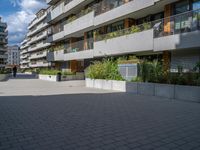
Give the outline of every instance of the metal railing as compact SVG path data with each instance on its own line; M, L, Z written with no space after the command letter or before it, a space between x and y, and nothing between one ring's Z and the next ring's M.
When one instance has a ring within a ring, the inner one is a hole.
M97 4L96 3L95 10L95 16L96 16L109 11L122 5L127 3L131 1L132 1L134 0L129 0L128 2L124 0L119 0L113 1L107 0L103 0L103 1Z
M123 36L125 35L132 34L145 31L146 30L153 29L154 31L154 38L177 34L188 32L197 31L195 30L200 30L200 9L198 10L190 11L180 14L168 17L150 22L145 23L140 25L133 26L129 28L125 29L120 29L116 31L105 34L100 34L99 36L96 32L96 36L95 41L98 41L110 39L117 37Z
M154 38L156 38L171 35L183 33L190 32L198 30L200 30L200 9L196 10L190 11L187 12L172 16L168 17L162 19L157 21L157 24L155 24L154 29Z
M69 47L65 47L64 49L64 53L71 53L78 52L86 50L93 49L94 42L93 38L88 39L86 40L88 41L82 40L72 43Z
M66 20L66 24L71 23L69 22L75 21L75 20L84 16L88 14L93 11L94 11L94 7L96 6L93 6L89 7L83 10L80 10L82 11L77 14L71 17Z
M66 5L73 1L74 0L65 0L64 6L65 5Z
M101 34L101 35L96 34L95 42L96 41L106 40L122 36L136 33L151 29L152 29L156 22L147 22L149 23L140 24L142 25L133 26L129 28L125 29L120 29L116 31L105 34Z

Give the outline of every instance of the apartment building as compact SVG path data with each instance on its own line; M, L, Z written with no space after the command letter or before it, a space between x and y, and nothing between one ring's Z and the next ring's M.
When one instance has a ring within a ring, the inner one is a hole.
M20 62L20 58L19 47L16 45L12 46L8 46L7 49L8 58L7 61L7 67L11 68L15 66L19 66Z
M122 56L134 55L140 58L144 58L152 60L156 59L163 60L163 65L166 70L177 71L177 66L182 66L185 72L192 70L196 63L200 61L200 0L84 0L45 0L50 5L46 14L46 21L47 25L42 29L47 29L47 38L45 39L48 44L46 58L48 62L52 62L51 65L58 69L82 72L93 60L99 60L103 58L111 56L116 58ZM35 53L44 50L38 44L38 48L33 48ZM36 34L29 34L28 37L32 38ZM30 29L34 28L33 22L29 27ZM35 30L39 33L40 30ZM31 46L35 46L33 43Z
M28 50L29 46L29 44L28 44L30 40L27 36L23 41L22 43L21 41L20 54L20 68L23 69L28 69L29 67L30 60L29 59L29 55L30 55Z
M7 39L8 33L7 28L7 24L1 21L1 16L0 18L0 69L5 68L7 61L7 45L8 41Z
M47 22L47 13L48 9L41 9L36 15L35 19L29 24L28 28L28 32L25 39L24 40L21 44L21 53L20 51L21 59L21 68L45 68L51 66L51 62L47 62L46 55L47 57L47 50L51 48L50 47L51 44L47 42L48 23Z
M52 43L52 51L48 53L48 61L55 62L57 68L63 69L66 68L72 71L83 71L92 60L100 59L109 56L117 57L127 55L135 55L141 58L154 59L158 59L163 60L165 69L171 69L171 71L177 71L177 66L182 66L185 71L192 70L196 62L200 61L200 0L89 0L85 1L79 0L46 0L52 9L47 16L48 23L52 26L52 35L48 35L48 42Z

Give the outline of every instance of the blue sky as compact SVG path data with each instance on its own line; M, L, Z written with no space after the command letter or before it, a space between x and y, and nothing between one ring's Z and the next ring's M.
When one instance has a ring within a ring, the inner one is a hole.
M0 15L2 18L3 22L7 22L8 26L8 30L9 34L8 37L9 45L20 44L24 38L27 31L27 27L28 25L35 16L35 13L42 8L46 8L47 7L45 1L46 0L0 0Z

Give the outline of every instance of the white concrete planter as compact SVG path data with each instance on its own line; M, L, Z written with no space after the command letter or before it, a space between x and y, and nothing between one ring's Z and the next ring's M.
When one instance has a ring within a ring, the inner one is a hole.
M87 78L85 79L86 85L86 87L93 88L94 88L94 79Z
M124 81L107 80L98 79L94 79L86 78L86 87L95 88L107 90L112 90L126 92L126 82Z
M34 73L30 72L25 72L25 74L32 75Z
M175 95L174 91L175 93L174 87L175 89L175 85L165 84L154 84L155 86L155 96L163 97L173 99L174 97L174 93Z
M173 98L181 100L190 101L200 102L200 87L198 86L189 86L175 85L175 97Z
M57 76L55 75L43 75L39 74L39 79L49 81L54 81L54 82L58 81L57 78Z
M0 74L0 81L3 81L7 80L9 75L7 74Z
M124 92L126 92L126 81L118 81L112 80L112 90Z

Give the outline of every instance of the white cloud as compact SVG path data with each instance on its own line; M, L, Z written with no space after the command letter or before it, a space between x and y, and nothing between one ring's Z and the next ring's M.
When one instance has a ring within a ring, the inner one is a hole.
M27 29L28 24L34 19L35 15L36 12L42 8L45 8L46 6L45 1L43 0L10 0L14 7L20 7L20 10L15 13L5 17L5 21L7 22L8 26L8 30L9 34L8 39L10 44L17 44L21 42L25 36Z

